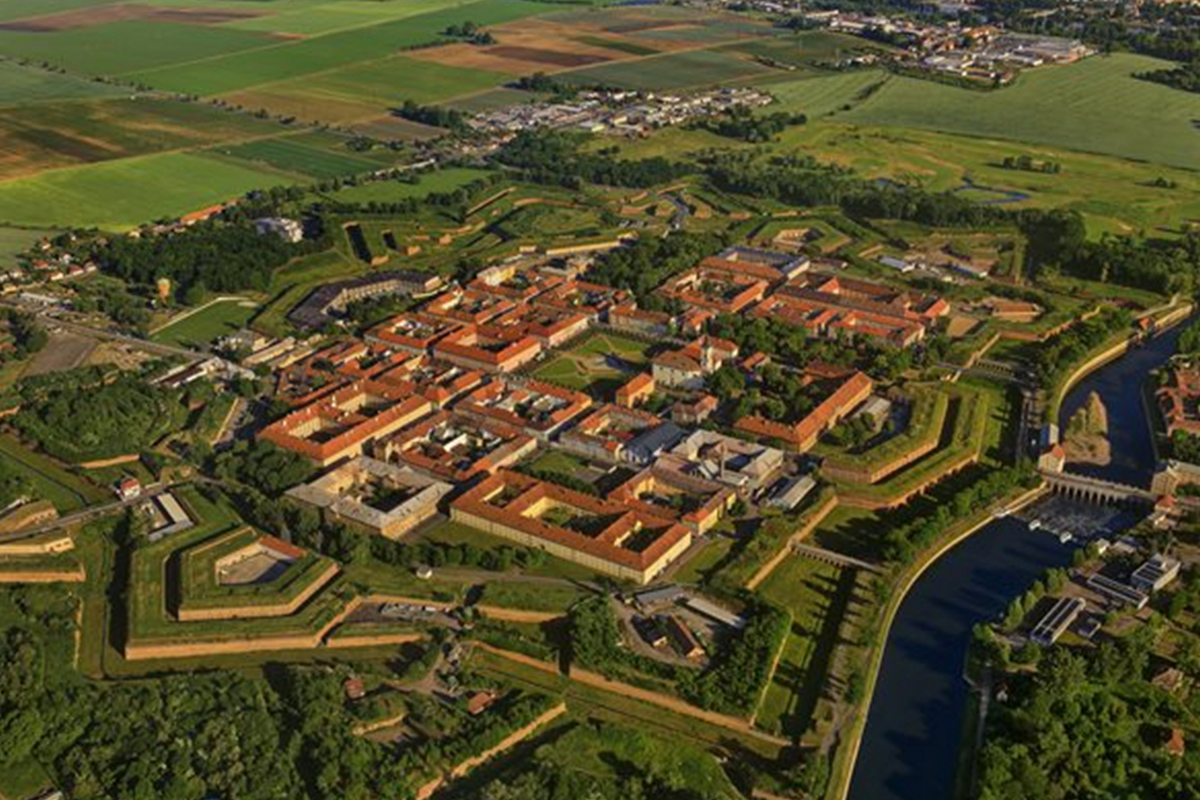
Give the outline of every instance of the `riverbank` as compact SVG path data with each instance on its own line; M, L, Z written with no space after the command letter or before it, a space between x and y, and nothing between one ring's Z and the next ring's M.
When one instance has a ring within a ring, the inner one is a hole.
M999 510L1016 511L1035 501L1047 491L1044 484L1034 488L998 501L989 508L969 516L948 530L938 544L928 550L916 561L905 568L897 577L897 587L885 606L877 644L872 651L864 683L862 710L851 724L846 740L837 749L831 768L830 784L826 797L835 800L848 800L854 772L887 645L896 616L907 595L925 572L945 554L991 522Z

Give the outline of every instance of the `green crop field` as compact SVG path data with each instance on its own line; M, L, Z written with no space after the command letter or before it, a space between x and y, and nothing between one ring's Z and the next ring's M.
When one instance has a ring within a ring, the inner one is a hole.
M111 96L128 93L128 89L72 76L6 61L0 61L0 105Z
M208 346L219 337L235 332L244 327L257 310L257 305L247 301L217 301L186 317L163 327L154 332L152 339L157 342L187 347L201 347Z
M562 80L583 84L603 84L642 90L657 90L706 86L745 78L760 77L774 71L748 58L712 50L693 50L623 62L611 63L569 72L560 76Z
M277 43L254 50L132 73L129 77L165 89L203 95L232 92L263 84L283 81L360 62L381 59L403 49L439 41L446 26L470 20L480 25L492 25L545 11L545 6L523 0L478 0L471 3L365 27L339 31L311 38Z
M8 55L49 62L86 75L117 75L188 62L199 61L250 49L268 46L278 41L262 34L219 27L139 20L132 20L79 27L47 33L6 30L0 31L0 52Z
M881 89L840 118L857 123L930 129L986 137L1007 138L1191 168L1200 167L1200 131L1194 123L1200 118L1200 95L1134 79L1133 73L1165 67L1167 62L1129 54L1090 58L1073 65L1029 70L1022 74L1013 86L994 92L973 91L909 78L890 78Z
M164 216L175 216L242 195L250 190L295 180L275 172L238 165L221 159L190 153L165 153L48 172L37 176L0 183L0 222L23 225L99 227L109 229L128 229Z
M290 0L287 3L272 3L263 15L226 23L224 27L272 33L313 36L335 31L415 16L459 4L462 0L389 0L385 2L363 2L359 0ZM176 0L176 2L191 2L191 0Z
M337 152L308 145L292 137L282 137L275 139L266 139L238 145L214 148L212 152L231 157L318 179L330 178L370 172L380 168L380 164L347 152Z
M508 81L510 76L484 70L452 66L401 56L354 65L344 69L271 88L289 88L318 95L326 94L371 105L381 113L410 99L422 104L435 102L496 87Z

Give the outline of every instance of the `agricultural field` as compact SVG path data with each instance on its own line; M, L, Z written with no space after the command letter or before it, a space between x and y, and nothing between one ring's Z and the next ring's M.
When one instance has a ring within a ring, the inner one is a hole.
M36 173L46 169L66 167L201 146L221 141L252 139L278 133L281 126L242 114L219 111L206 105L149 97L136 97L100 101L37 103L8 108L0 116L0 180Z
M774 676L765 693L755 722L765 730L798 736L808 727L820 696L824 675L837 638L837 628L848 600L847 593L852 586L852 573L846 573L839 567L799 556L792 556L780 564L759 588L763 597L792 612L793 624Z
M11 61L0 61L0 105L14 105L36 102L87 99L115 96L128 93L128 89L46 70L32 66L25 66Z
M0 435L0 456L17 465L21 473L29 479L39 497L50 501L60 513L68 513L105 500L110 496L107 492L68 471L52 459L24 448L18 440L10 435Z
M165 325L153 332L152 339L157 342L185 347L202 348L210 346L216 339L235 332L244 327L257 310L256 303L243 300L218 300Z
M691 50L622 63L608 64L576 70L561 76L563 80L580 84L602 84L641 90L657 90L707 87L726 82L747 80L773 74L773 70L747 57L715 50Z
M1134 73L1166 67L1166 62L1129 53L1090 58L1072 65L1027 71L1010 87L994 92L978 92L910 78L889 78L881 88L839 118L853 123L935 130L984 137L1006 138L1193 169L1200 167L1200 132L1194 124L1200 117L1200 96L1132 78Z
M205 59L199 63L192 59L127 73L127 77L163 89L207 96L240 91L256 86L284 81L390 56L396 51L440 41L446 26L470 20L479 25L488 26L533 15L545 10L544 6L523 0L478 0L470 3L401 19L299 39L275 39L265 46ZM238 35L255 35L237 30Z
M380 164L346 151L343 146L342 152L305 143L302 135L259 140L243 144L214 148L211 152L242 161L258 164L317 180L365 173L380 169Z
M250 190L294 181L285 174L238 164L199 154L182 152L159 154L57 170L0 183L0 223L46 227L92 226L123 231L158 218L176 216L239 196Z
M575 347L562 352L536 369L532 375L536 378L574 389L595 393L610 394L631 377L633 373L648 364L648 355L652 346L644 342L608 333L594 335Z

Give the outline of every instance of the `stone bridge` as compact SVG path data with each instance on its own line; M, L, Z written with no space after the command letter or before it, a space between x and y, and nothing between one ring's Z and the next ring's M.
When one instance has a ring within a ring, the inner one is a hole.
M1158 498L1148 489L1068 472L1054 472L1043 470L1041 474L1049 486L1054 492L1076 500L1098 504L1152 506Z

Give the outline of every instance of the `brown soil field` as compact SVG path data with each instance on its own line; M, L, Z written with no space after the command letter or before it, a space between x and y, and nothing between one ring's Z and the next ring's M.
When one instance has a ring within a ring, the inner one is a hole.
M488 54L506 59L516 60L563 67L568 68L585 66L609 61L610 57L579 53L574 53L512 45L500 45L489 48Z
M377 114L381 111L379 107L335 96L276 87L250 90L222 96L223 100L250 110L264 108L275 114L294 117L305 122L318 120L322 122L337 123L363 119Z
M514 75L525 75L532 72L571 68L637 57L629 53L576 41L577 37L602 35L613 42L622 42L621 37L608 34L601 24L566 23L540 19L526 19L489 28L498 41L498 45L483 47L460 43L418 50L407 54L411 58L430 61L450 66L472 68ZM655 49L665 52L690 47L686 42L656 44ZM626 43L646 45L632 40Z
M260 12L250 10L238 11L198 8L162 8L136 3L121 3L24 18L0 24L0 30L40 33L58 32L96 26L116 22L143 20L173 22L189 22L201 24L215 24L259 16Z
M364 121L353 126L353 130L357 133L381 139L408 140L418 141L437 137L443 133L442 129L417 123L394 116L384 116L374 119Z

